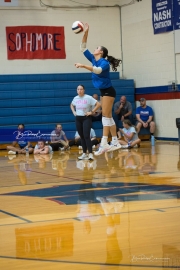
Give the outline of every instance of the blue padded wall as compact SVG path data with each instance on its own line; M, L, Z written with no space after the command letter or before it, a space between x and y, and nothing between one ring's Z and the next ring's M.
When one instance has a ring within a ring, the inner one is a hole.
M6 129L16 129L19 123L24 123L27 129L49 129L51 132L54 128L56 123L61 123L66 134L69 139L73 138L76 131L74 117L70 109L70 104L74 96L77 94L76 89L79 84L84 84L87 94L92 95L95 93L99 94L99 90L93 87L91 79L91 73L69 73L67 74L39 74L17 75L0 75L0 105L1 109L0 114L0 131ZM112 83L116 90L117 94L115 102L119 100L122 95L126 95L128 101L132 103L133 107L133 111L135 114L134 84L134 80L123 80L119 79L119 73L114 71L111 75ZM102 126L101 122L94 122L93 127L95 130L98 137L101 137L102 133Z

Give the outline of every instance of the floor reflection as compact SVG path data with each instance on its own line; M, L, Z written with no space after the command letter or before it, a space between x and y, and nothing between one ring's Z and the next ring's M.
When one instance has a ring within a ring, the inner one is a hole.
M14 168L14 172L16 176L17 175L19 180L22 185L26 185L27 183L28 178L30 178L30 176L32 168L32 164L34 160L33 156L26 157L25 155L20 155L14 156L16 155L12 155L8 157L11 159L8 159L8 164L12 164Z
M22 228L15 228L16 242L16 257L23 258L47 258L45 259L53 258L68 257L73 255L74 237L74 227L73 222L66 222L68 223L50 225L34 226L35 225Z
M29 262L34 263L48 261L48 269L53 269L54 265L63 269L82 269L90 269L94 267L98 269L117 269L122 268L143 269L180 268L179 214L180 182L179 178L180 164L180 146L170 144L160 145L157 142L155 147L143 147L139 149L121 150L95 157L94 161L84 160L78 160L79 153L75 149L68 152L56 152L51 155L42 156L38 155L31 155L27 157L23 155L11 156L1 156L0 172L2 177L1 183L1 203L0 216L2 236L0 243L1 256L7 259L13 258L16 263ZM137 256L137 260L132 260L132 256ZM62 266L62 262L70 265ZM44 269L43 264L38 267ZM144 260L140 259L144 255ZM34 269L38 269L37 264Z
M52 169L56 171L57 171L58 175L60 176L64 176L65 172L65 171L67 168L67 164L70 157L69 153L67 152L60 152L58 156L56 156L54 155L52 159Z
M162 247L163 255L163 265L164 269L166 267L171 268L171 267L175 268L180 269L180 247L176 246L167 245L163 245ZM179 243L178 244L179 246Z

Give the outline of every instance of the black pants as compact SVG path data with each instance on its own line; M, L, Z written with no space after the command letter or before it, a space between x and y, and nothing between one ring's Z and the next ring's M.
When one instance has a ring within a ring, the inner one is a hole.
M70 141L69 144L70 147L74 145L81 146L82 146L81 139L79 139L75 141L75 139L74 139ZM93 139L95 140L91 140L92 147L94 145L100 144L99 143L98 139Z
M92 122L98 121L102 121L102 114L101 114L97 116L92 116Z
M92 120L91 116L76 116L76 127L81 139L82 149L83 147L83 153L86 153L87 149L89 153L92 153L92 146L90 136L90 132L92 125Z
M53 151L58 151L60 147L61 148L64 147L61 143L57 142L59 143L51 143L50 146L51 146Z

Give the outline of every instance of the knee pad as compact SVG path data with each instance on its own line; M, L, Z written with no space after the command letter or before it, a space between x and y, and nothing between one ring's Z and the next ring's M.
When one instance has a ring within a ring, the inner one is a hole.
M103 116L102 118L102 122L103 126L111 126L115 125L114 119L112 118L108 118Z
M111 126L115 125L115 122L113 118L110 118L111 122Z
M105 126L111 126L111 122L110 119L112 118L108 118L103 116L102 119L102 125Z

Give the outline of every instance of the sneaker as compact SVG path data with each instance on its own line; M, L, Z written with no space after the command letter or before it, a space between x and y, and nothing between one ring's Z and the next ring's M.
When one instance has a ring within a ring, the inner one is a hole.
M80 146L77 148L82 149L82 146L78 145Z
M78 159L83 160L85 159L86 160L90 159L89 158L89 156L87 154L83 153L82 155L78 157Z
M102 146L100 144L100 146L98 150L93 153L97 156L102 154L108 151L112 151L110 150L112 147L112 145L107 144Z
M128 147L128 145L121 145L122 150L123 149L127 149Z
M90 160L94 160L93 154L91 153L89 153L88 158Z
M7 153L11 155L16 155L16 152L15 151L11 151L11 150Z
M117 150L121 148L121 144L119 143L118 143L115 145L111 142L110 146L112 147L106 152L114 151Z
M59 147L59 150L64 151L65 150L64 147L62 148Z

